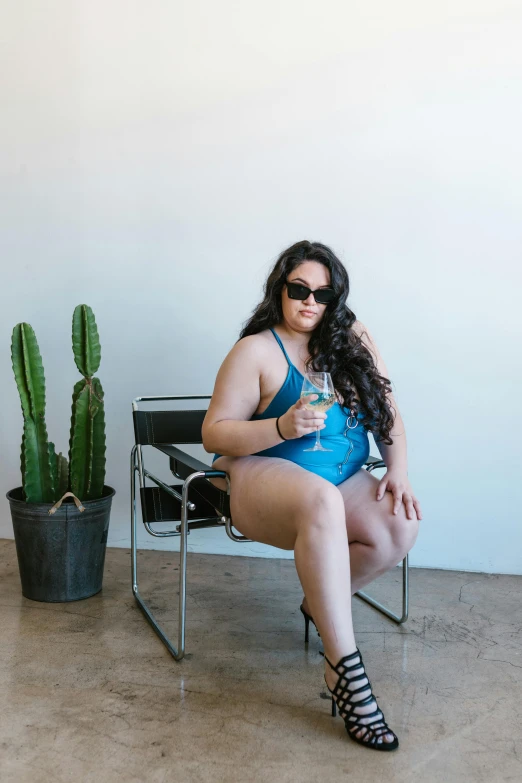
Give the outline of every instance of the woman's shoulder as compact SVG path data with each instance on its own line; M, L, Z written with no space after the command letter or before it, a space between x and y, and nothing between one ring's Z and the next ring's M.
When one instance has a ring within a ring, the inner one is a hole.
M245 361L250 365L253 363L264 362L269 355L271 350L270 339L275 342L273 337L269 329L257 333L243 337L236 341L229 352L228 357L237 361Z
M355 320L351 327L350 327L352 331L360 337L368 331L362 322L358 320Z
M257 333L243 337L236 342L234 346L238 351L245 352L263 353L264 354L272 348L272 343L275 344L275 340L270 329L267 329Z
M352 324L351 330L361 339L361 341L370 351L373 355L375 360L378 356L378 351L376 346L375 341L368 328L361 321L357 320Z

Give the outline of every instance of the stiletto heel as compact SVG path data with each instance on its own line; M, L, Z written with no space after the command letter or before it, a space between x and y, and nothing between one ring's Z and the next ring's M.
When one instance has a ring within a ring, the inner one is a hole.
M338 706L340 714L344 721L347 732L351 739L360 744L375 750L388 751L395 750L399 745L399 741L396 735L389 728L372 692L372 686L366 674L359 648L352 655L345 656L334 666L325 655L325 659L329 665L339 676L333 691L330 689L325 677L327 687L332 696L332 717L336 716ZM352 689L348 687L350 682L357 682L361 680L367 681L363 685ZM356 701L353 697L367 690L367 695L361 699ZM383 739L385 734L391 734L394 738L392 742L388 742ZM374 711L366 712L360 710L371 705L376 707ZM360 737L356 736L363 731L365 733ZM353 673L358 670L358 674Z
M304 619L305 619L305 643L306 645L309 641L309 617L305 615Z
M305 625L305 637L304 641L306 645L309 641L309 626L310 620L316 629L318 635L320 638L320 634L311 615L308 614L301 603L300 607L299 607L304 617Z

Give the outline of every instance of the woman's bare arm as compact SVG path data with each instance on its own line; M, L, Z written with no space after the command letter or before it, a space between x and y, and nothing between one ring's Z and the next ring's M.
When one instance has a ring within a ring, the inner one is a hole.
M387 469L385 474L380 480L377 487L376 496L377 501L381 501L387 491L393 494L393 513L398 514L401 504L404 504L408 519L422 519L422 512L420 503L414 493L408 478L407 463L407 447L404 423L393 395L389 392L388 399L395 415L394 424L390 432L393 442L391 446L374 437L377 445ZM389 378L387 368L373 339L366 328L360 322L356 321L353 326L374 357L379 374L384 377Z
M282 441L277 431L275 418L255 421L248 421L259 405L260 397L260 377L263 364L263 350L260 339L253 335L239 340L233 347L223 362L218 372L212 397L202 428L203 445L207 452L215 452L229 456L246 456L274 446Z

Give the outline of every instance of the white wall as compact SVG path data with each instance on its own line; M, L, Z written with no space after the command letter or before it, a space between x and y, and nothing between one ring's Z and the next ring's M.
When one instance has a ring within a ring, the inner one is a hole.
M410 478L426 517L411 557L413 565L522 574L519 484L520 462L520 273L522 14L519 0L456 0L434 3L375 0L266 0L262 3L75 0L13 0L2 3L2 189L0 363L2 405L0 461L3 492L19 483L20 408L10 366L9 341L12 327L23 319L35 327L44 359L48 389L47 428L61 450L67 448L70 396L77 374L70 347L70 321L74 305L85 301L94 308L102 340L101 378L105 388L108 425L108 481L117 489L109 543L129 546L128 456L132 441L130 401L134 396L158 393L211 393L217 369L260 296L263 279L280 250L303 237L331 244L346 263L352 282L351 308L373 333L388 366L408 434ZM242 554L291 555L259 545L235 545L220 530L191 535L191 550ZM12 537L8 508L4 501L0 536Z

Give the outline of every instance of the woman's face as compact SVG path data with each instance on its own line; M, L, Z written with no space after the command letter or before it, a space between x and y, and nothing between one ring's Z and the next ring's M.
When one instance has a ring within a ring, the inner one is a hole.
M283 317L288 326L295 331L302 332L312 332L320 322L328 305L317 303L312 292L304 301L289 298L286 284L282 291L282 305ZM299 283L307 287L313 291L319 288L330 286L330 272L323 264L313 261L306 261L295 268L287 275L287 281Z

